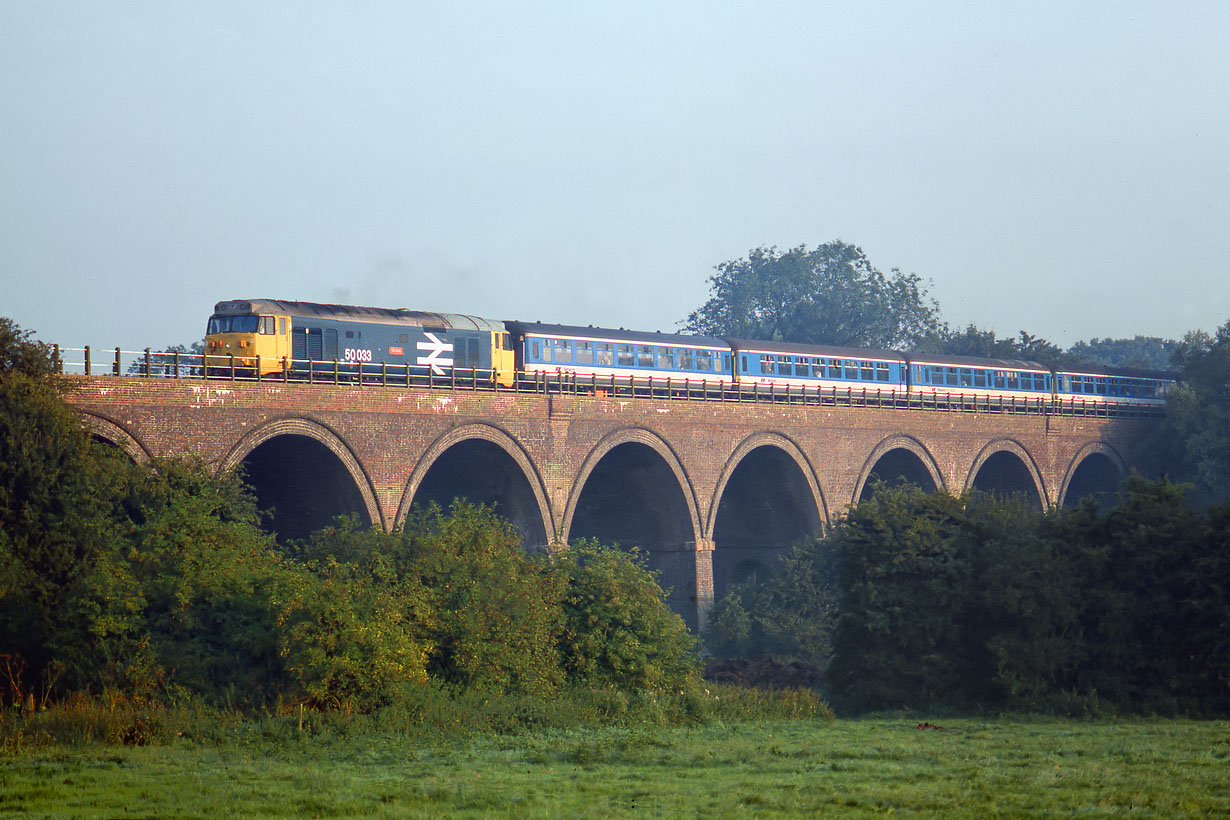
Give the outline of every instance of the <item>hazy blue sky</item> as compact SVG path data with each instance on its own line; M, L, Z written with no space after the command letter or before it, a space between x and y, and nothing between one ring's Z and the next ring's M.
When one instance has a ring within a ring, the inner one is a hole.
M0 0L0 312L55 343L132 349L198 340L214 301L266 297L430 309L511 318L669 330L706 299L713 266L762 245L813 245L836 238L861 245L878 268L911 271L929 280L946 319L1012 334L1022 328L1065 345L1095 336L1180 335L1193 328L1212 330L1230 314L1230 2L634 2L153 2Z

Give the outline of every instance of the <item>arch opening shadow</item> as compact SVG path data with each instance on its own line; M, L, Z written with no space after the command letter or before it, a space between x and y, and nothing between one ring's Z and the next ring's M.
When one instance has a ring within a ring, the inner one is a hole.
M1034 479L1028 468L1018 455L1010 451L1002 450L989 456L980 466L970 485L971 489L1005 500L1017 499L1039 510L1046 509Z
M327 446L313 438L294 434L284 434L272 437L255 447L241 462L244 480L254 491L258 506L265 514L265 528L274 534L279 543L305 538L315 531L331 525L337 516L353 515L370 526L372 522L359 489L343 463Z
M1076 506L1086 499L1092 499L1104 511L1116 505L1118 492L1122 488L1123 476L1113 459L1100 452L1091 452L1082 459L1074 471L1067 487L1062 504L1064 508Z
M455 499L465 499L472 503L492 506L497 514L511 522L520 535L523 547L530 552L545 551L548 543L543 517L529 480L515 460L500 446L485 439L467 439L452 445L433 461L414 495L411 509L422 509L433 502L447 511Z
M588 475L578 497L568 534L570 540L593 538L604 544L615 544L625 549L636 547L646 556L648 568L658 572L661 585L668 590L668 604L694 631L697 627L696 610L694 529L683 489L671 468L653 448L638 442L624 442L607 452Z
M120 456L125 459L131 464L136 464L137 462L133 455L119 443L99 433L92 433L89 438L96 444L105 448L107 452Z
M712 559L715 600L724 595L732 585L767 580L777 568L780 556L800 540L820 532L821 524L819 512L805 476L797 463L779 447L764 445L752 450L737 465L722 492L714 525L714 548Z
M890 450L880 457L870 471L859 495L859 502L867 500L880 488L893 488L909 484L918 487L927 493L935 493L938 488L930 470L917 454L903 447L899 447Z

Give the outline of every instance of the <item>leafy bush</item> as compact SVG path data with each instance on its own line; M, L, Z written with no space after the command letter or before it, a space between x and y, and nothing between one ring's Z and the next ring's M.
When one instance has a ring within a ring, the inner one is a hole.
M696 643L679 616L670 610L654 574L645 567L638 554L583 541L555 554L551 560L554 575L562 580L563 627L559 644L564 669L573 685L627 689L657 689L680 690L694 685L700 680Z
M427 659L431 646L425 634L432 618L426 596L412 578L407 584L396 577L383 556L375 555L362 567L328 559L295 576L296 584L279 604L278 621L281 655L294 685L285 693L315 706L350 711L368 712L394 702L406 688L427 685Z
M969 677L972 650L967 627L971 622L972 553L964 499L944 494L928 494L912 486L882 490L857 506L832 532L841 563L842 601L834 637L834 655L829 677L841 703L857 708L872 707L925 706L967 698L976 682Z
M839 593L838 561L832 540L811 538L794 545L783 557L776 573L764 582L735 586L711 608L704 636L706 645L715 656L723 658L754 658L767 655L797 659L824 669L831 659L833 632L838 611Z
M488 508L457 501L447 516L436 506L409 518L395 545L392 559L402 576L414 575L430 599L435 618L428 635L432 646L427 668L433 677L466 688L543 695L555 693L564 681L556 641L561 629L560 586L542 561L525 555L515 528Z
M136 591L126 575L118 548L116 522L110 515L115 485L124 483L122 461L112 458L83 432L77 414L65 405L48 382L13 371L0 378L0 645L7 656L20 658L21 675L8 681L9 689L27 691L48 686L53 677L67 687L92 686L111 654L110 640L133 629L131 598Z

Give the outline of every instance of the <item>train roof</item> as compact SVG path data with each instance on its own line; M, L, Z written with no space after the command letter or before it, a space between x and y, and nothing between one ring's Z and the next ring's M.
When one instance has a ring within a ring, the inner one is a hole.
M1112 376L1157 379L1168 381L1178 381L1178 374L1171 372L1087 363L1058 368L1059 372L1074 375Z
M904 362L907 358L899 351L845 347L841 346L794 343L788 342L776 342L726 337L725 341L735 350L762 353L782 353L796 355L808 355L847 359L899 361Z
M1053 368L1035 361L987 357L935 354L916 354L912 353L907 355L911 364L956 366L961 367L975 367L1000 370L1024 370L1042 372L1051 372Z
M1053 372L1074 375L1113 376L1139 378L1149 378L1173 381L1178 379L1175 374L1161 371L1116 367L1090 363L1086 364L1062 366L1052 366L1032 361L948 355L908 354L911 364L934 364L1008 370L1028 370L1040 372Z
M215 304L214 314L260 314L285 315L293 317L328 319L386 324L499 332L505 332L504 323L470 315L398 309L267 299L221 301Z
M602 328L591 326L576 326L509 320L504 323L511 331L551 337L565 337L577 339L591 339L618 342L620 341L661 345L673 345L728 350L728 344L721 338L694 335Z

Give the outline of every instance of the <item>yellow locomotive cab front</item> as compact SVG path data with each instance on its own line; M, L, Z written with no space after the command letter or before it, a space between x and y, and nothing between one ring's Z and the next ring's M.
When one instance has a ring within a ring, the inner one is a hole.
M210 319L205 340L206 368L211 371L226 371L234 368L255 372L259 363L260 375L281 372L290 356L290 323L288 317L267 315L215 315Z

